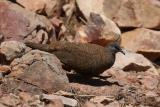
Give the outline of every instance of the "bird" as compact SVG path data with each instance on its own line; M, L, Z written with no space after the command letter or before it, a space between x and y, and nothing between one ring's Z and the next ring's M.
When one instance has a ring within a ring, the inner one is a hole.
M25 42L26 46L30 47L30 48L48 52L55 55L64 65L74 70L75 70L76 73L84 75L93 76L97 76L104 72L106 70L110 68L114 64L115 60L115 56L117 52L121 52L121 53L125 54L119 44L115 43L111 43L104 47L96 44L86 43L74 43L62 41L57 41L50 44L41 44L30 42Z

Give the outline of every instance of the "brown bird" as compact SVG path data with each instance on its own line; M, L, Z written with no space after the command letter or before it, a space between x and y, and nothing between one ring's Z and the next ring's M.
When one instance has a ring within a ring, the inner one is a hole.
M62 63L71 68L75 70L75 72L82 74L93 76L97 76L113 65L115 61L115 54L118 52L122 52L124 55L124 53L120 47L117 43L112 43L108 45L105 47L103 47L99 45L87 43L78 43L62 42L58 41L60 42L55 42L51 44L38 44L30 42L26 42L25 44L30 47L34 49L38 49L40 50L49 52L56 55L60 60Z

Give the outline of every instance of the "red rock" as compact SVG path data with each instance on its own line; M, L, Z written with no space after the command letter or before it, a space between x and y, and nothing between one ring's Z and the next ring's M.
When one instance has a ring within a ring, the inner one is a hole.
M135 53L127 51L125 51L125 55L121 54L122 53L117 53L116 58L116 60L113 66L111 67L113 67L124 70L125 71L131 71L142 72L146 72L151 73L155 75L159 75L158 72L151 62L146 58L142 55L140 54Z
M140 80L144 88L145 89L152 90L156 88L157 88L157 87L159 83L158 77L150 75L146 76L145 76L141 79L143 80Z
M31 33L33 34L27 37L29 38L25 38L25 41L30 41L35 43L39 43L46 44L47 43L49 39L48 34L47 32L41 29L42 30L37 31L39 32L33 32L36 34ZM55 36L55 35L54 34L54 36Z
M59 16L61 11L60 10L62 3L62 1L54 0L37 0L39 1L33 0L35 1L31 0L17 0L17 2L27 9L33 11L37 13L43 14L44 10L49 18L50 17L54 15L58 15Z
M88 0L85 2L80 0L76 0L76 2L81 12L82 12L86 19L90 19L89 18L91 12L102 14L103 14L103 8L102 10L103 6L103 0Z
M20 104L20 100L19 97L12 94L7 94L9 95L6 95L0 98L0 103L5 104L3 105L11 106L15 107L19 105L17 104Z
M61 100L57 100L59 99L55 100L57 99L53 100L48 104L44 106L49 107L64 107L64 105Z
M43 94L42 97L43 100L49 100L53 102L60 100L61 102L61 106L63 106L63 104L67 106L76 107L78 103L75 99L64 97L65 96L51 95Z
M0 54L1 52L4 56L5 54L6 60L11 61L15 58L20 57L24 54L30 50L29 48L25 46L22 42L14 41L4 41L6 42L2 42L0 46Z
M120 1L114 0L103 0L103 10L104 14L115 22L121 27L138 27L151 28L155 28L160 29L160 10L159 12L160 7L156 5L160 3L158 0L124 0L118 0Z
M84 107L107 107L102 104L95 104L91 102L86 102L88 103L85 103Z
M110 20L104 17L100 14L91 13L89 19L88 19L89 21L85 24L87 25L83 25L79 27L76 31L77 31L75 37L74 41L77 42L86 43L88 42L98 44L104 46L105 46L109 43L114 41L118 39L116 38L119 38L121 33L120 32L120 31L116 25Z
M90 14L92 13L99 14L101 16L105 23L104 29L106 30L106 34L108 32L113 32L119 35L121 34L120 30L119 29L114 22L107 17L105 15L106 11L103 11L103 5L105 0L88 0L85 2L80 0L76 0L77 5L79 8L79 9L87 20L88 22L90 19Z
M49 20L48 20L44 17L36 14L27 10L24 9L18 5L15 4L6 0L1 0L0 3L0 17L1 15L0 22L0 31L3 35L4 36L4 40L16 40L23 41L24 39L25 38L35 30L38 28L41 29L41 28L45 28L47 32L49 32L51 31L53 27Z
M52 22L53 26L57 27L55 28L61 27L62 23L63 24L62 20L58 19L57 17L53 17L53 18L49 20Z
M84 107L120 107L120 105L117 101L113 101L115 102L112 102L108 104L96 103L90 102L86 102L84 105Z
M86 102L84 105L84 107L97 107L97 105L93 103L89 102ZM99 107L99 106L98 105L98 107Z
M10 75L6 75L8 76L7 78L3 78L2 80L2 84L0 86L0 92L8 94L11 93L25 92L29 92L35 95L36 94L41 94L45 91L40 88L32 84L27 84L29 83L22 81L24 80L19 80L13 77L14 78L10 77L9 76Z
M160 29L160 10L159 12L160 7L159 6L160 2L157 0L133 0L118 0L120 1L114 0L88 0L85 2L84 2L80 0L76 0L78 6L81 12L83 13L87 20L89 18L90 12L100 13L102 15L112 20L116 23L121 27L138 27L151 28L155 28Z
M0 73L5 74L9 74L11 71L10 67L5 65L1 65L3 66L0 66Z
M71 0L66 3L68 4L63 5L63 9L65 13L65 15L67 16L67 20L68 22L75 11L76 7L76 3L74 2L77 0Z
M22 92L20 92L19 95L20 98L25 102L33 101L33 95L32 97L30 93Z
M45 0L46 4L45 11L48 17L59 16L60 16L61 12L62 6L63 5L65 1L61 0Z
M0 107L8 107L5 105L0 103Z
M110 96L96 96L90 99L90 101L94 103L100 104L107 105L112 102L114 101L114 97Z
M33 0L35 1L31 0L16 0L16 2L20 4L27 9L28 9L35 12L40 13L42 12L45 7L46 4L45 3L46 0L37 0L39 1Z
M106 80L110 82L112 83L117 82L119 83L117 84L124 85L129 83L131 82L127 80L128 75L129 74L123 71L123 70L112 68L109 69L103 72L103 74L100 74L105 77L106 76L112 76Z
M121 45L126 49L131 51L140 53L144 55L146 57L153 61L158 60L160 57L160 47L159 43L160 39L160 31L156 31L143 28L140 28L138 29L124 33L122 35Z
M113 102L105 106L106 107L121 107L119 103L116 101Z
M96 95L101 96L99 95L103 96L104 95L113 96L117 95L119 90L120 90L120 87L116 85L113 85L115 84L109 86L109 84L113 84L107 81L107 80L103 82L102 82L99 80L96 81L96 83L94 80L90 82L95 82L92 84L87 85L76 83L70 83L70 86L73 88L71 89L78 90L77 94L81 94L81 93L89 95ZM94 85L98 84L97 85L97 86Z
M11 66L13 72L9 75L12 76L14 76L16 78L38 87L43 90L47 91L49 93L65 89L68 85L68 79L65 72L62 68L62 64L61 63L55 55L40 51L36 50L32 50L34 51L31 51L20 58L16 59L12 61Z

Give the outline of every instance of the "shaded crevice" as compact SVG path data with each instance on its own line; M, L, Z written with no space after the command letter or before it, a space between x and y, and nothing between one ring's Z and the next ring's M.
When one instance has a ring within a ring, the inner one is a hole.
M119 27L122 33L123 33L135 30L136 29L138 28L135 27Z

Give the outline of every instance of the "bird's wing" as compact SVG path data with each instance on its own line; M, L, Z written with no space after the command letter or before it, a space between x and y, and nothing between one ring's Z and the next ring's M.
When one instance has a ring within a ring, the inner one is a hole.
M90 51L82 46L70 46L72 47L67 46L66 48L59 50L53 52L53 54L55 54L61 61L63 63L73 68L74 69L84 70L85 69L92 69L94 65L92 65L96 63L97 55L98 54L94 54Z

